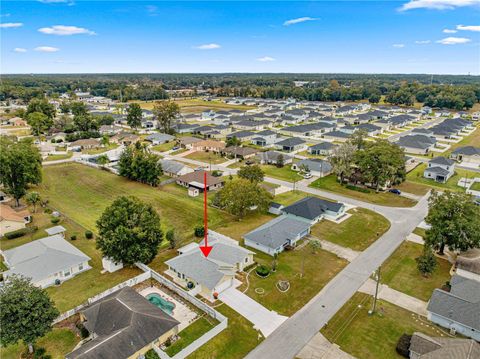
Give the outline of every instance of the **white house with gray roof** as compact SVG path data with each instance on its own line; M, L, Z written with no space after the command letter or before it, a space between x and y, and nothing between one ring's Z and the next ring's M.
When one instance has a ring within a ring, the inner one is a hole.
M170 160L162 159L159 161L162 167L162 170L165 175L176 178L177 177L182 176L189 173L194 172L194 169L182 163L176 161Z
M480 342L480 282L457 275L454 275L450 282L451 287L450 292L445 291L441 289L435 289L429 302L427 309L428 319L439 325L476 340Z
M91 268L88 263L91 258L86 255L77 248L65 240L62 234L56 234L7 250L2 253L6 265L9 269L2 274L8 281L8 277L12 275L20 275L31 279L34 285L44 288L67 280Z
M288 247L295 247L297 242L309 234L310 230L311 224L306 221L294 218L286 215L282 215L266 223L243 236L245 242L245 246L257 249L272 256L283 251Z
M215 301L214 293L218 294L227 289L235 285L235 274L242 271L247 267L254 263L253 256L255 253L238 245L238 242L209 229L208 234L208 244L213 247L208 257L205 257L199 248L203 241L199 244L193 243L179 249L180 255L166 262L169 268L166 272L174 281L191 290L191 294L195 295L198 294L211 301Z
M316 197L310 196L302 199L288 206L281 209L281 212L292 217L306 221L312 225L324 218L332 220L337 220L345 215L345 211L346 209L344 204L340 202L334 202Z
M303 159L299 161L292 164L292 170L297 171L303 171L309 173L313 176L318 177L323 177L329 175L332 171L332 167L330 163L324 160L320 159L310 159L306 158L308 159Z
M432 179L440 183L446 183L451 176L453 176L455 167L455 163L453 160L443 157L439 156L429 161L427 167L424 171L423 177L428 179Z

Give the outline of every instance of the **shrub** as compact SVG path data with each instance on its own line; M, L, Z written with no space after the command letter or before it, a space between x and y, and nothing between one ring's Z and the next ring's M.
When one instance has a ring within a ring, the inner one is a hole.
M372 192L368 189L359 187L352 185L346 185L346 188L352 190L364 193L369 193Z
M49 208L45 208L44 211L44 213L51 214L52 212L53 211Z
M88 229L85 233L86 240L87 239L92 239L93 237L93 232L89 230Z
M51 223L54 224L58 224L60 222L60 218L56 217L52 218L51 219Z
M88 337L89 337L90 334L88 330L82 325L80 329L80 333L83 340L84 339Z
M261 277L267 277L269 275L270 271L270 270L267 266L263 265L261 265L256 268L256 273Z
M28 227L20 229L15 231L9 232L4 235L6 239L13 239L21 237L27 234L35 232L39 228L36 226L30 226L32 227Z
M43 357L46 353L46 349L42 347L40 347L36 349L33 356L36 359L43 358Z
M205 233L205 230L203 225L199 225L194 228L194 235L197 237L204 237Z
M72 241L77 239L77 237L75 234L70 236L70 240L72 240Z
M407 334L403 334L399 339L397 343L396 350L397 353L402 356L406 358L409 358L409 351L410 343L412 336Z

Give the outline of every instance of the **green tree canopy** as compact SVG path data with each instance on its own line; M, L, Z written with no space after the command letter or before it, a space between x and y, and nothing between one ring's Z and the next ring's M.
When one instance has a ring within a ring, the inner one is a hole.
M170 101L161 101L163 102L158 102L154 105L153 110L154 115L157 120L159 124L160 129L165 133L170 134L174 133L174 126L177 118L180 113L180 108L178 104L174 102Z
M27 188L31 184L39 184L42 178L41 167L41 157L37 148L32 144L31 140L21 140L16 142L4 136L0 136L0 182L4 187L6 192L10 194L15 198L18 207L19 201L26 193Z
M2 346L15 344L22 340L32 352L33 346L38 338L42 337L51 330L52 322L59 314L58 310L55 308L54 303L49 297L46 291L33 285L29 279L13 275L9 277L4 286L0 292L0 342Z
M443 254L445 246L452 250L456 250L465 251L471 248L480 247L480 207L474 204L470 195L463 193L458 193L447 191L442 194L433 191L429 199L429 213L424 221L432 227L426 231L425 243L429 245Z
M334 173L340 178L340 182L343 184L345 178L350 176L353 172L353 167L356 150L356 147L352 144L347 142L335 148L334 149L331 156L329 158Z
M127 147L122 153L118 163L120 175L132 180L148 184L154 186L158 185L159 179L163 172L162 169L159 156L152 153L144 146L138 143L133 146Z
M258 183L263 182L264 178L264 173L260 166L255 164L255 165L246 166L242 166L237 173L237 175L241 178L247 179L248 180L252 182Z
M137 103L132 103L128 106L127 111L127 122L129 126L133 128L137 128L140 127L142 118L142 110L139 104Z
M55 107L54 105L49 103L47 99L33 99L29 102L25 115L28 119L28 115L32 113L37 112L42 113L50 119L54 119L56 112Z
M27 123L31 126L33 134L37 136L48 131L53 125L53 120L44 114L40 112L32 112L27 115Z
M226 182L224 188L217 192L215 196L214 203L237 217L242 218L249 212L254 210L260 212L264 212L268 210L270 202L273 200L273 196L267 191L256 183L243 178L238 178Z
M136 262L141 262L147 264L151 262L158 252L158 248L163 238L160 222L160 217L152 206L141 201L138 198L121 196L116 199L109 207L107 207L97 222L97 226L99 233L97 240L97 248L100 249L104 257L108 257L120 263L120 261L126 265L132 265Z

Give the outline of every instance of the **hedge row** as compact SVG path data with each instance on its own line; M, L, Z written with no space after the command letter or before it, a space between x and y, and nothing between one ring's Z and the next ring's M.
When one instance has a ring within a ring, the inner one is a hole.
M3 236L8 239L13 239L21 237L27 234L32 233L38 230L38 227L36 226L31 226L33 227L28 227L17 230L10 232L7 233Z

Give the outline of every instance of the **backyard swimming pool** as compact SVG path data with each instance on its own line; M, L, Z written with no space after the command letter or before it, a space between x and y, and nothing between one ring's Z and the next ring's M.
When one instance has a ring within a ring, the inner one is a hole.
M172 315L175 304L165 299L158 294L156 293L151 293L146 296L146 299L166 313L170 315Z

